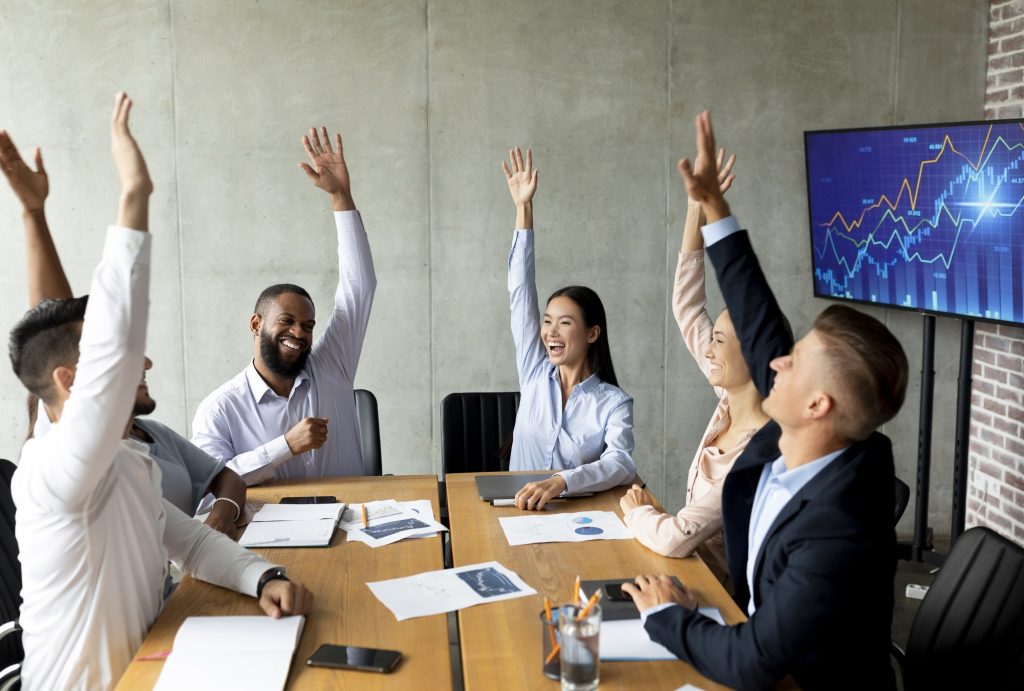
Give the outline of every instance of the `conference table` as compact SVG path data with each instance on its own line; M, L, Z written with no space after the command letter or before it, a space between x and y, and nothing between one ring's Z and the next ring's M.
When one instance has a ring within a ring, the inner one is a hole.
M508 688L553 690L559 685L543 675L541 630L538 618L545 594L557 602L567 602L575 577L592 580L632 577L641 573L674 575L694 590L702 606L717 606L727 624L742 622L745 616L699 558L669 559L651 552L634 540L600 540L577 543L549 543L510 547L497 518L528 514L513 507L494 507L479 498L474 472L446 476L452 560L455 567L496 560L521 576L538 594L462 609L457 614L463 687L468 691ZM444 568L441 537L406 540L375 549L359 542L349 542L339 530L328 548L256 549L269 561L287 566L290 577L308 586L316 595L313 610L309 615L290 670L287 689L453 689L447 615L442 614L400 621L366 588L366 583ZM178 628L190 616L261 615L256 599L184 576L117 686L120 690L153 689L164 661L139 659L170 651ZM309 481L281 481L249 489L248 498L258 504L279 501L281 497L297 495L335 495L340 502L357 503L385 499L430 499L436 517L439 513L437 477L428 475L337 478ZM675 689L689 682L707 691L726 688L701 676L692 666L678 661L614 662L601 662L602 689ZM308 667L304 661L323 643L399 649L404 658L395 671L387 674ZM544 513L599 510L620 513L618 501L627 488L620 487L588 497L552 504Z
M465 691L481 691L493 689L556 689L557 683L542 675L542 632L539 620L545 594L558 603L568 602L577 574L583 581L632 577L641 574L671 574L694 590L701 606L717 606L728 625L746 620L730 596L699 558L671 559L655 554L634 540L599 540L574 543L545 543L510 547L497 519L502 516L525 515L529 513L512 507L494 507L479 498L474 473L446 475L453 565L457 567L494 560L519 574L538 594L465 609L458 611L459 634ZM726 688L700 675L693 667L680 661L604 662L600 664L600 688L605 689L675 689L689 683L707 691ZM619 500L628 487L620 487L590 496L552 504L544 512L613 511L621 515Z
M306 585L315 595L313 611L309 614L290 671L287 689L451 689L451 668L448 643L447 616L443 614L397 622L391 612L373 596L365 583L410 575L444 567L441 537L411 539L374 549L360 542L348 542L344 533L338 530L328 548L262 548L254 550L271 562L287 566L289 577ZM138 659L170 650L178 628L188 616L262 615L255 599L185 576L151 629L116 688L134 691L154 687L164 662ZM283 481L249 489L248 498L260 503L277 502L282 496L331 495L350 504L386 499L407 500L430 499L435 517L439 516L437 476L414 476L333 478L313 481ZM389 674L308 667L304 661L323 643L402 650L403 658L396 670Z

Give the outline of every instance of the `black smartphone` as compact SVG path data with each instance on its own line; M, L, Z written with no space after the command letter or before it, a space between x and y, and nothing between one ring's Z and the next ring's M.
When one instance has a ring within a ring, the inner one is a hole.
M284 504L328 504L337 503L337 498L334 496L323 495L321 496L296 496L282 497L279 503Z
M307 661L308 666L319 666L338 669L349 669L387 673L392 671L401 659L401 653L398 651L348 646L324 644L319 647Z
M622 590L622 583L606 583L603 585L604 595L609 601L633 601L630 595Z

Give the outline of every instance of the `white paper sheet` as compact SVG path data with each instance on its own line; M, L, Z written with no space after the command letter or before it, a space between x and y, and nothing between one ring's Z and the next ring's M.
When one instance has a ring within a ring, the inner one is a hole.
M408 577L368 583L370 590L394 615L398 621L448 612L476 605L533 595L537 593L514 572L496 562L488 562L450 569L427 572Z
M380 500L382 501L366 502L368 525L372 526L376 523L384 522L388 519L394 518L405 514L407 510L395 500ZM362 511L363 504L348 504L341 517L339 529L346 531L363 528Z
M335 526L332 520L312 520L310 521L277 521L253 522L246 529L238 543L245 547L291 547L328 546L335 531Z
M269 503L262 506L253 516L252 522L315 520L332 520L336 522L345 507L345 503L321 504L291 504Z
M616 513L604 511L584 511L584 512L506 517L499 517L500 524L510 545L515 546L528 544L552 542L576 542L594 540L621 539L632 539L632 535Z
M634 619L610 621L602 621L599 644L600 659L624 661L635 660L676 660L676 656L662 645L651 640L639 617ZM697 610L702 614L724 625L724 620L719 609L714 607L702 607Z
M304 618L300 616L282 618L277 620L263 616L239 616L235 617L189 617L180 627L174 641L173 650L164 665L154 691L195 691L206 688L243 688L249 691L278 691L284 688L294 652L302 632Z
M373 547L381 547L407 538L428 537L435 536L438 532L448 530L434 519L430 500L415 500L404 502L392 500L366 503L368 528L362 527L361 504L353 504L343 514L339 528L345 530L350 542L361 542Z

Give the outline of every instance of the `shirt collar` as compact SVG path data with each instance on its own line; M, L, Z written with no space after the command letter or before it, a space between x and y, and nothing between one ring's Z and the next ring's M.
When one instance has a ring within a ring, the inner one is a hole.
M783 486L793 496L834 460L850 447L844 447L796 468L787 469L784 460L781 456L770 465L769 482L775 482Z
M254 361L251 361L245 371L245 374L248 385L257 403L261 402L268 392L273 393L272 390L255 368ZM308 380L308 376L304 368L296 377L293 383L292 391L294 392L298 387Z
M596 373L591 375L576 385L576 388L580 389L581 393L589 393L595 389L602 381ZM557 366L551 364L551 369L550 378L560 385L560 380Z

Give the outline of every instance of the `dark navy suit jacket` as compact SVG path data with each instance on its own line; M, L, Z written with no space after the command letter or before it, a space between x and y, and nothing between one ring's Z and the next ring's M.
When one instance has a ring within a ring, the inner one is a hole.
M754 435L724 482L722 500L726 552L739 606L746 612L751 596L757 608L747 623L725 628L696 612L680 607L668 608L649 617L645 627L652 637L715 681L742 689L767 688L788 674L804 689L894 689L895 685L889 655L895 564L895 536L893 522L894 465L890 441L879 432L851 446L802 488L784 508L768 531L755 565L752 594L746 579L750 514L763 467L779 458L780 427L771 421ZM793 342L744 230L720 240L707 248L755 386L766 397L775 376L768 362L791 351Z

